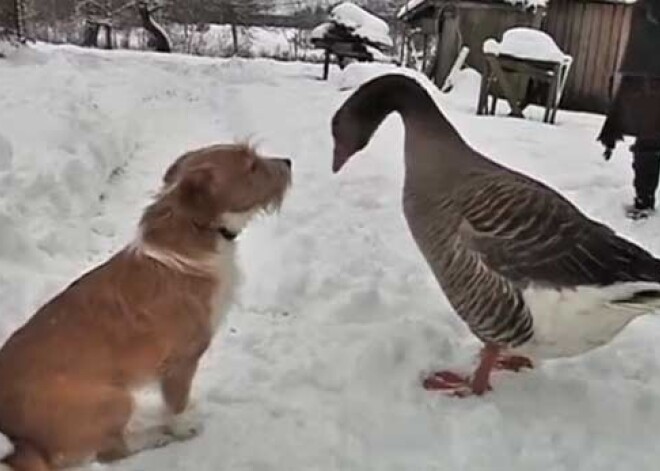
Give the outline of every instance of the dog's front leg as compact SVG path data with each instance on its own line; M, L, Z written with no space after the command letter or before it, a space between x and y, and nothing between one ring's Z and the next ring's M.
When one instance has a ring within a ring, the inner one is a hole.
M195 407L190 402L190 392L194 375L197 369L199 358L178 361L169 367L162 378L161 387L165 403L168 409L169 416L167 424L169 432L175 437L179 439L188 439L197 435L202 430L202 424Z

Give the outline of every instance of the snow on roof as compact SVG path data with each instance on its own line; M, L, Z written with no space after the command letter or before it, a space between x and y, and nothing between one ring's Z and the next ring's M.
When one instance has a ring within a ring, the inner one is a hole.
M533 7L531 8L543 7L547 7L548 0L501 0L504 2L514 5L519 5L525 8ZM402 7L401 7L397 14L399 18L403 16L408 12L412 10L422 4L429 0L410 0ZM614 0L616 1L629 2L633 2L637 0Z
M563 62L571 59L571 56L564 54L552 38L547 34L539 30L521 27L509 29L505 32L501 44L492 38L485 41L483 45L483 52L497 55L503 54L523 59L529 59L553 62Z
M367 44L365 46L366 50L370 53L374 61L376 62L393 63L393 58L389 55L384 53L378 49L372 46Z
M371 41L378 44L382 44L388 46L393 46L393 41L389 34L389 28L386 22L379 18L369 13L358 6L351 2L344 2L334 7L330 14L330 20L342 25L351 30L355 35Z
M327 22L320 24L313 29L310 34L310 38L313 39L322 39L328 32L331 28L333 23Z
M507 3L514 5L519 5L525 8L533 8L546 7L549 0L503 0Z
M401 7L397 14L397 17L401 17L407 13L409 11L415 8L425 2L427 0L410 0L402 7Z

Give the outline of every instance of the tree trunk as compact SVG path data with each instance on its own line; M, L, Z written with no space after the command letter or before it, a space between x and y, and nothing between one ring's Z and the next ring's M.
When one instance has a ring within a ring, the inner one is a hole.
M112 27L109 25L104 25L105 39L105 49L113 49L112 36Z
M20 42L24 42L26 38L25 25L25 15L26 13L25 8L25 4L24 0L14 0L15 22L15 28L17 37Z
M140 3L138 6L138 11L144 28L153 36L155 43L155 50L158 52L164 52L168 53L171 52L171 44L169 39L162 27L155 22L151 15L152 13L146 4Z
M236 23L237 22L232 22L231 25L231 30L233 42L233 50L234 55L238 55L239 51L238 40L238 29Z
M192 34L194 34L194 28L192 32L189 23L185 22L183 25L184 43L184 52L188 54L190 54L192 50Z
M85 22L85 29L83 35L83 41L82 45L85 47L98 47L98 36L100 25L97 23Z

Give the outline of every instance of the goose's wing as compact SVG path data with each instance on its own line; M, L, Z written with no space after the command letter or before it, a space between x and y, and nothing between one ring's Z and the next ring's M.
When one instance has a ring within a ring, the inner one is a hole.
M518 175L499 173L476 179L458 191L455 200L463 217L460 232L461 241L490 269L518 285L535 284L556 287L569 287L589 285L603 286L619 282L645 281L660 282L660 261L638 246L616 235L613 230L584 216L577 208L553 190L537 182Z

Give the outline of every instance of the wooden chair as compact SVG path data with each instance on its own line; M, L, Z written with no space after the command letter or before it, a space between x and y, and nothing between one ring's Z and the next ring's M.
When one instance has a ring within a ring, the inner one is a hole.
M547 94L545 98L545 112L543 122L554 124L558 108L572 61L571 56L566 56L566 60L559 62L545 61L519 58L503 54L484 53L485 59L477 110L477 114L495 114L498 97L506 99L511 108L511 115L517 117L524 117L523 111L526 106L526 93L530 80L547 84ZM492 96L491 108L488 107L488 96Z

